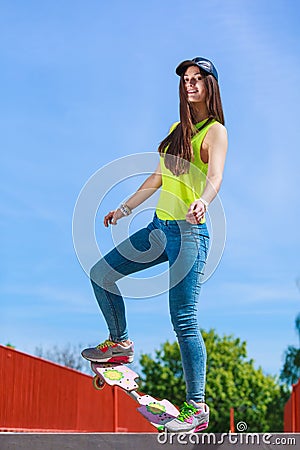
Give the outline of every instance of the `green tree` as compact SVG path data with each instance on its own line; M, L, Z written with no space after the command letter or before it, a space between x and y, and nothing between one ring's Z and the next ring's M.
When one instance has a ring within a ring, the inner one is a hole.
M299 343L298 348L294 346L289 346L285 352L284 357L284 364L280 374L280 379L290 385L296 383L300 377L300 312L295 319L295 327L298 335Z
M235 413L235 423L241 421L246 422L249 432L283 431L283 407L289 396L289 392L285 386L278 384L276 378L269 375L265 375L261 368L255 369L253 359L247 360L246 343L232 336L219 337L213 329L208 332L202 330L202 334L205 341L208 355L207 364L206 401L211 408L209 432L229 432L229 421L230 407L234 407ZM140 359L143 375L141 386L142 391L159 398L167 398L175 404L180 406L185 398L185 387L178 344L167 342L161 345L160 349L155 351L155 357L145 354L141 355Z
M6 347L8 347L14 349L15 349L15 346L8 342L6 345Z

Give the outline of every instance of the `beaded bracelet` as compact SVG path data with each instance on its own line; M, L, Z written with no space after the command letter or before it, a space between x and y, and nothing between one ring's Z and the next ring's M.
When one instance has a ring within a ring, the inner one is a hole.
M120 207L120 209L123 215L126 216L130 215L132 212L132 211L128 205L126 204L121 204Z

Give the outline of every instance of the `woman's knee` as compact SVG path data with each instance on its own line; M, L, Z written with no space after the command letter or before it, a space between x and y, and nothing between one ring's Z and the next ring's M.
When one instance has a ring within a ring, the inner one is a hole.
M115 272L113 268L109 265L105 259L106 258L101 258L90 270L90 278L92 282L96 284L100 287L105 287L105 285L113 283L117 280L116 279L114 272Z
M197 316L193 313L188 313L180 314L178 310L177 310L172 313L171 314L171 321L175 332L178 337L181 336L195 336L198 334L199 324L198 326Z

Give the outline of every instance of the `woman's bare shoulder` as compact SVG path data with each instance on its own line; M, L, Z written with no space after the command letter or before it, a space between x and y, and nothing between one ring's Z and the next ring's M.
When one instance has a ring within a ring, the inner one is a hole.
M207 144L211 142L226 140L227 142L227 131L226 127L222 124L218 122L215 122L209 129L205 137L205 140Z
M208 132L213 135L220 134L227 135L227 130L225 126L219 122L216 121L209 129Z

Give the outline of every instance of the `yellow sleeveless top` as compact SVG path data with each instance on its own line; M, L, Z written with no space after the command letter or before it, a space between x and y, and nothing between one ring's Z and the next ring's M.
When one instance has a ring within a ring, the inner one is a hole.
M201 160L200 153L200 149L204 138L208 130L217 120L213 120L192 138L192 144L194 156L194 161L190 161L190 168L189 172L176 177L170 170L165 167L164 161L164 157L160 155L160 161L162 177L162 185L159 199L156 208L156 213L159 219L164 220L185 220L187 212L192 202L201 197L206 184L206 180L208 165ZM199 129L207 119L206 119L194 125ZM170 133L174 129L179 122L175 122L170 129ZM199 222L205 223L205 217Z

